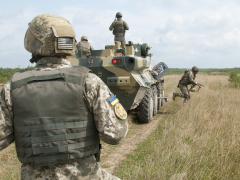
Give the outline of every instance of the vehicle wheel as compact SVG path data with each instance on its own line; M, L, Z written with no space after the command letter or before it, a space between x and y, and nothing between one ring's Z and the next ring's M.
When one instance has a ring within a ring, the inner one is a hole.
M153 89L153 104L154 102L153 109L153 116L155 116L158 112L158 91L156 86L153 86L152 91Z
M152 120L153 116L153 109L154 105L152 93L152 89L147 89L145 93L145 95L140 104L139 105L138 118L140 123L148 123Z

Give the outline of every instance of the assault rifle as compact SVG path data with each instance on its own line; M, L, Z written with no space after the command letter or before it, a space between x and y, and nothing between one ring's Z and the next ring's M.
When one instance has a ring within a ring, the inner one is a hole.
M189 90L191 92L198 92L203 86L204 88L204 85L200 83L197 83L196 85L192 85ZM194 90L194 87L197 86L199 88L196 90Z

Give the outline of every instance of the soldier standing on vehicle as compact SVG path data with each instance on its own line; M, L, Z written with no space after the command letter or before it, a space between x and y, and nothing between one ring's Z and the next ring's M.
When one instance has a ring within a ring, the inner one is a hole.
M128 30L129 30L128 24L123 20L122 19L122 14L119 12L116 13L116 18L112 23L109 28L110 31L113 31L115 44L117 47L118 42L122 43L121 44L121 46L124 50L125 48L125 31Z
M188 85L192 85L192 87L198 85L200 86L200 84L195 81L196 75L199 71L199 69L195 66L193 66L191 70L187 70L185 71L183 76L181 78L178 84L178 88L180 89L181 93L178 93L174 92L173 95L173 99L174 101L176 97L180 97L184 99L184 103L185 103L190 99L190 95L188 87Z
M86 36L82 36L81 39L77 45L77 49L79 53L80 51L81 55L84 55L88 57L91 56L91 53L93 49L90 43L89 42L87 37Z
M22 164L21 173L21 179L25 180L42 179L56 180L75 179L120 179L103 170L98 162L100 155L100 139L110 144L117 144L122 138L126 136L128 130L127 113L117 99L110 91L103 81L83 67L71 67L67 56L74 56L75 40L75 33L70 23L64 18L47 15L41 15L34 18L31 22L26 33L24 43L26 50L32 53L33 58L30 61L36 63L36 68L22 73L16 73L10 82L6 84L0 92L0 150L5 148L15 141L18 158Z

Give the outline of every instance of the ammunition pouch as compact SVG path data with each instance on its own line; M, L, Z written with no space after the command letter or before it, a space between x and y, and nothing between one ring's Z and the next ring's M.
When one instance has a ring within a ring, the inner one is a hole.
M84 97L85 92L84 90L85 80L89 70L81 67L77 67L75 68L67 68L49 71L36 71L36 70L15 74L11 83L11 93L13 105L14 121L14 138L15 138L17 154L20 161L25 164L31 164L35 166L50 166L63 163L66 163L100 153L99 146L100 142L99 137L92 114L89 110Z

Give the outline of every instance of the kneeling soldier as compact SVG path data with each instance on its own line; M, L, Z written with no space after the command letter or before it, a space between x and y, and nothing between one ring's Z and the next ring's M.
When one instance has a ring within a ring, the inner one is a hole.
M199 84L195 81L196 75L199 71L199 69L195 66L193 66L191 70L187 70L185 71L183 76L181 78L178 84L178 88L180 89L181 93L178 93L174 92L173 95L173 99L174 101L176 97L180 97L184 99L184 101L182 102L186 103L190 98L190 94L188 89L188 85L190 85L195 86Z

